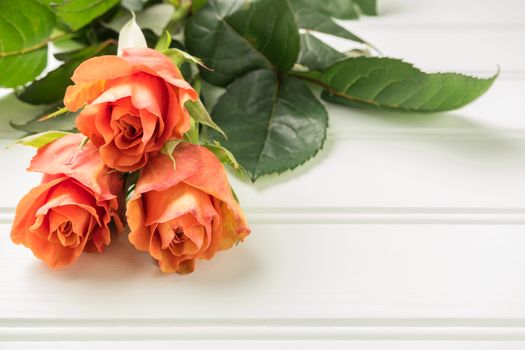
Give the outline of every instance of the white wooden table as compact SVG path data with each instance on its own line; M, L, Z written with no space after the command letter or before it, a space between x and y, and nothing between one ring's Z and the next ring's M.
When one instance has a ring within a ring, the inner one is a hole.
M106 255L85 255L72 267L54 272L36 260L28 250L10 243L9 234L16 201L40 180L38 175L23 172L34 150L21 147L1 151L0 212L0 349L57 349L115 347L169 349L179 345L187 349L267 349L273 347L283 349L525 349L525 2L520 0L485 1L471 0L379 0L381 16L348 23L348 27L377 45L387 55L404 58L429 71L451 70L490 76L500 64L501 76L483 99L450 114L410 115L354 110L331 105L329 138L322 154L302 168L277 179L267 178L254 185L232 180L254 230L247 242L209 262L200 263L195 273L185 277L161 274L146 254L135 252L123 236L108 248ZM11 142L16 135L6 127L4 121L30 115L31 108L20 106L11 96L0 100L2 123L0 147Z

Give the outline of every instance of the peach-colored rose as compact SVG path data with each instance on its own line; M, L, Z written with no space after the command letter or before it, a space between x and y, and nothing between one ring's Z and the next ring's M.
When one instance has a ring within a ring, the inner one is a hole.
M228 249L246 237L250 231L243 213L233 196L224 167L211 151L204 147L183 142L174 151L175 166L169 157L161 153L151 160L141 173L133 196L127 205L127 219L131 231L129 237L130 241L138 250L147 251L157 260L162 271L167 272L189 273L193 271L196 259L211 259L217 251Z
M196 100L198 96L194 89L183 78L177 67L164 55L154 50L145 48L130 48L124 50L123 56L100 56L89 59L78 67L71 78L76 85L68 87L64 100L65 106L75 112L87 104L78 117L76 123L79 131L86 135L100 150L101 157L110 168L125 172L140 169L147 163L148 158L157 154L169 139L181 139L190 126L189 115L184 105L187 100Z
M80 144L84 136L80 134L72 134L57 140L39 149L28 170L44 173L42 183L28 192L18 204L11 234L12 241L17 244L22 244L32 250L34 255L51 267L61 267L69 264L78 258L83 251L102 252L105 246L110 243L110 230L109 225L112 219L117 230L122 230L122 224L119 214L119 202L123 185L121 175L107 168L99 157L96 147L90 143L79 149Z

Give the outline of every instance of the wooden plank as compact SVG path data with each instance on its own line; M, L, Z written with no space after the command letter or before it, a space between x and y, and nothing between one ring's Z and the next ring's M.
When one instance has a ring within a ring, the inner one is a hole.
M24 350L28 349L41 350L47 349L54 350L72 349L79 350L91 349L122 348L130 350L153 348L157 350L170 350L177 348L188 350L207 350L211 348L219 350L225 349L232 350L250 349L257 350L277 349L290 350L315 350L319 349L342 350L445 350L522 350L525 344L519 341L449 341L404 341L396 340L386 341L382 340L378 341L308 341L292 340L270 341L248 341L203 340L199 341L145 341L137 342L125 341L103 342L53 342L11 342L2 344L4 350Z
M16 202L40 177L23 171L35 150L19 147L0 152L3 169L0 190L0 272L3 276L0 303L0 340L2 349L141 347L201 349L212 344L218 349L256 348L311 349L445 349L516 350L525 347L525 283L521 277L525 259L525 187L525 108L522 103L525 89L525 1L481 2L474 0L380 0L380 16L343 24L380 47L385 54L404 58L427 70L453 70L475 74L491 74L499 63L502 76L483 98L458 111L431 115L407 115L330 106L329 140L320 156L295 172L264 179L255 185L232 179L254 231L245 243L209 262L201 262L195 274L183 277L162 275L145 253L136 253L123 236L117 239L103 256L85 255L72 267L54 272L38 262L26 248L12 245L8 236ZM12 96L0 100L3 120L29 118L36 109L19 105ZM0 148L11 142L16 134L0 123ZM329 37L329 42L344 51L349 46ZM126 340L146 341L137 345Z
M507 28L495 28L491 26L433 26L395 25L379 23L370 23L370 21L348 21L341 23L348 29L379 48L384 56L403 59L426 71L432 72L443 71L451 71L486 76L495 74L499 66L501 78L523 78L525 74L525 25ZM339 50L344 52L356 46L355 43L326 35L317 35Z
M423 1L419 0L378 0L378 5L379 17L365 17L366 21L378 23L412 24L421 24L425 25L432 24L452 24L457 23L463 25L496 25L500 24L509 25L523 25L525 22L522 12L525 6L522 0L506 0L497 2L473 0L427 0Z
M501 326L508 322L510 326L523 326L525 321L525 281L521 278L525 246L524 225L498 225L286 224L254 224L252 235L246 242L208 262L201 262L195 273L184 277L162 274L145 253L137 253L124 236L114 242L103 255L85 254L75 265L59 270L51 270L33 258L29 250L9 243L9 225L1 225L0 246L4 247L1 257L0 272L3 277L0 305L1 327L66 326L71 322L80 327L117 324L121 326L162 325L216 325L240 322L257 327L262 323L274 326L295 324L331 326L373 325L388 323L402 325L403 320L417 324L426 320L466 326Z
M488 130L486 138L463 139L435 138L423 135L419 138L404 140L402 135L389 139L388 135L369 138L340 137L328 140L324 150L318 157L301 168L278 177L274 176L263 178L254 185L232 177L232 182L244 206L248 209L278 211L284 208L294 213L302 208L319 208L320 213L347 208L419 208L480 209L511 210L504 213L512 214L515 209L525 210L525 187L521 185L525 174L525 138L508 138L503 135L491 135ZM39 182L40 174L24 173L34 149L19 146L0 153L0 162L4 163L3 180L0 184L0 204L5 215L9 215L16 202L33 186Z

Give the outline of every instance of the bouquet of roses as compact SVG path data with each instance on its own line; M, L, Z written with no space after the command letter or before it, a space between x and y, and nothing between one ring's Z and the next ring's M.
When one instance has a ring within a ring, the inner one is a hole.
M243 213L232 192L224 167L215 154L193 137L197 123L191 118L185 105L187 101L198 102L198 93L183 78L179 70L165 55L149 48L129 48L122 50L121 56L99 56L87 60L76 69L72 77L75 85L68 87L64 99L65 108L69 111L82 110L75 121L80 133L47 133L31 137L20 142L41 146L31 162L29 170L43 173L42 183L30 191L18 205L11 235L13 241L24 245L51 267L61 267L74 262L84 251L101 253L111 241L111 233L122 231L126 220L130 230L129 240L138 250L148 252L159 264L163 272L192 273L197 259L211 259L217 251L228 249L246 237L250 232Z
M489 89L499 73L485 79L456 73L427 73L402 60L382 56L375 47L340 24L337 20L357 19L360 15L376 15L376 0L166 0L162 1L74 0L0 0L0 87L13 88L18 100L45 108L40 115L24 123L14 122L10 125L31 135L17 142L39 148L28 170L44 173L42 184L29 192L19 203L11 236L15 243L23 243L50 266L63 266L75 260L84 251L101 252L110 241L112 230L117 232L129 225L129 241L139 250L148 251L165 272L192 272L196 259L206 259L244 239L250 231L227 178L223 163L254 181L262 177L292 170L319 154L326 141L329 116L324 104L333 103L352 107L423 113L455 110L475 100ZM322 35L346 39L357 46L349 52L326 44ZM42 76L50 47L61 65Z

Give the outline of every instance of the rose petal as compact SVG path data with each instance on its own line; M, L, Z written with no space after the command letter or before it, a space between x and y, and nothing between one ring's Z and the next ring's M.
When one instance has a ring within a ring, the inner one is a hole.
M185 81L177 67L164 55L157 51L152 49L140 48L129 48L123 50L122 58L128 61L128 63L134 67L134 69L158 76L170 83L172 85L182 89L187 90L189 97L193 100L197 99L198 95L189 83Z
M158 234L161 241L161 248L163 249L167 249L173 240L175 236L175 232L171 226L170 223L161 223L157 225L155 229Z
M27 235L27 244L31 249L36 257L44 261L49 266L53 268L62 267L68 265L79 257L83 250L89 238L89 236L82 237L78 246L74 247L65 247L61 245L52 243L47 240L42 238L37 235Z
M171 138L176 138L181 139L186 132L190 129L190 116L184 105L177 93L173 89L169 89L169 105L168 112L166 120L166 132L171 132L171 135L165 135L166 139Z
M95 208L97 205L93 196L73 180L67 179L53 187L49 194L49 196L44 205L40 206L35 215L47 215L50 210L66 206L75 206L80 213L82 208L94 217L98 217L97 211ZM75 217L75 221L81 221L80 214L75 214L71 212ZM100 221L98 224L101 225Z
M72 81L78 84L96 81L110 80L130 75L133 71L132 66L126 60L121 57L112 55L106 55L104 56L99 56L90 58L79 65L71 78Z
M104 226L98 228L93 231L92 237L87 243L85 247L85 252L95 252L102 253L105 247L110 244L111 240L111 233L109 227Z
M154 190L161 191L176 185L181 182L184 182L207 193L220 200L229 204L237 203L233 197L225 169L222 164L213 153L206 148L202 146L186 143L181 143L174 151L173 156L177 165L174 171L172 160L164 154L160 154L153 158L148 165L143 171L137 183L136 190L137 195L146 192Z
M148 251L150 243L151 237L149 229L145 225L144 219L145 217L142 200L132 200L128 201L126 213L127 219L128 224L130 228L130 232L128 237L130 242L135 246L135 248L141 251Z
M184 253L190 255L198 253L200 251L205 251L208 247L204 245L205 241L206 233L205 227L201 225L195 225L188 227L184 227L184 234L191 242L193 246L185 247ZM211 236L211 226L208 232ZM185 241L188 242L190 241Z
M163 116L166 109L166 102L168 99L166 86L163 80L155 76L147 74L140 73L133 75L132 94L132 104L138 109L145 109L159 117Z
M128 149L126 153L125 153L114 144L114 141L104 145L99 149L101 157L104 158L108 166L119 171L123 172L127 172L132 171L138 168L142 168L146 164L147 160L147 155L142 152L144 145L141 143L136 145L135 147L139 147L141 148L134 151Z
M49 231L56 231L60 225L69 221L69 219L63 215L58 212L56 212L52 210L48 213L47 217L49 222ZM42 215L39 217L43 217Z
M104 122L100 122L100 119L105 119L106 121L109 117L109 112L106 105L102 104L90 105L85 107L76 119L76 125L80 132L85 135L97 146L104 144L106 136L108 132ZM110 128L109 131L112 137L112 131Z
M227 250L249 235L250 230L243 212L237 203L233 204L234 208L230 208L228 204L223 203L219 203L220 216L222 220L222 234L218 248L218 250Z
M72 223L74 233L81 234L86 232L90 232L89 227L92 219L94 218L97 225L102 226L96 210L93 206L88 210L87 210L81 206L69 205L64 205L57 207L53 208L52 212L59 215ZM51 227L51 218L50 221L50 230L52 230Z
M72 134L61 138L40 148L32 160L28 170L40 172L48 174L65 174L75 179L94 192L98 200L108 200L116 197L122 190L122 180L121 175L115 172L110 172L103 162L98 153L97 149L93 144L88 142L83 148L78 149L84 137L82 134Z
M97 104L111 102L115 102L121 99L132 96L132 77L124 77L113 83L111 87L107 88L91 103L93 104Z
M211 218L217 214L208 195L191 187L184 184L179 184L168 189L162 192L153 191L143 194L143 200L146 209L145 212L146 217L145 224L150 225L154 223L158 223L167 222L189 213L202 225L207 226L211 225Z
M195 259L188 259L180 262L178 266L178 270L176 272L182 275L188 274L194 271L195 269Z
M85 83L83 83L67 87L64 99L64 104L66 108L70 111L75 112L81 108L85 105L90 103L94 100L104 91L105 87L105 81L101 80L102 81L96 81Z
M66 180L66 178L59 178L31 189L19 202L17 206L15 218L11 232L11 238L14 243L19 244L24 244L27 248L26 229L34 225L38 218L35 217L35 213L38 209L41 206L45 203L47 191L54 186ZM40 226L42 222L42 218L41 217L36 227Z
M140 110L140 119L142 123L143 134L142 139L143 144L148 145L148 151L155 150L160 150L163 146L165 142L161 142L160 140L153 140L156 131L159 118L147 110ZM150 140L155 142L148 143Z

